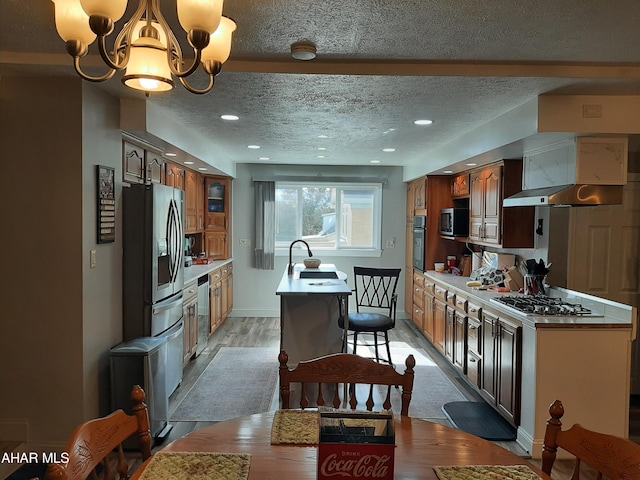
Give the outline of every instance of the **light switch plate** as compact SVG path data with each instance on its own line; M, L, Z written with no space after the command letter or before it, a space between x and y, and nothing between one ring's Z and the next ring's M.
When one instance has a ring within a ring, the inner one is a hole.
M95 249L91 249L93 250L90 250L90 268L94 268L96 267L97 259L96 260L97 253Z
M251 241L248 239L240 239L239 242L240 246L244 246L247 247L251 246Z

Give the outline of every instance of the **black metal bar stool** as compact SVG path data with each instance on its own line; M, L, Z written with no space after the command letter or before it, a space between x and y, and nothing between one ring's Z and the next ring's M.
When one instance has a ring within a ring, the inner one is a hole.
M361 343L362 346L373 346L375 350L375 360L393 365L389 344L388 331L395 326L395 321L397 298L396 290L401 268L374 268L354 266L354 272L356 312L348 313L346 306L341 303L340 317L338 321L339 325L344 331L343 352L346 352L349 344L353 345L353 353L357 355L358 336L362 334L373 335L373 343ZM380 357L378 333L383 335L387 354L386 359ZM353 337L352 343L347 339L351 333Z

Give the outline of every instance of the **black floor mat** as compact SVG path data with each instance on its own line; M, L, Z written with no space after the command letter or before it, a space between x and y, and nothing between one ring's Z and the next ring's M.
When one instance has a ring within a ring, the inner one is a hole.
M508 441L515 440L517 436L516 429L510 424L488 404L484 402L475 402L461 401L447 403L443 405L442 409L455 428L466 432L487 440L500 441Z

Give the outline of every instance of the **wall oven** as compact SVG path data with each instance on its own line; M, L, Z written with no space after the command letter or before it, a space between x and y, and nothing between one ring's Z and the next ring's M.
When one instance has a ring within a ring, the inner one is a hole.
M425 271L426 224L426 216L414 216L413 241L413 267L421 271Z

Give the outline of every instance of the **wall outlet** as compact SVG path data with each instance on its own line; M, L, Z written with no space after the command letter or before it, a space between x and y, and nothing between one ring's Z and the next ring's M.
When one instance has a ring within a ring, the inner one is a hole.
M391 249L395 248L395 241L391 240L387 240L389 241L386 241L386 248Z
M240 246L250 247L251 246L251 242L250 239L240 239L239 242Z

